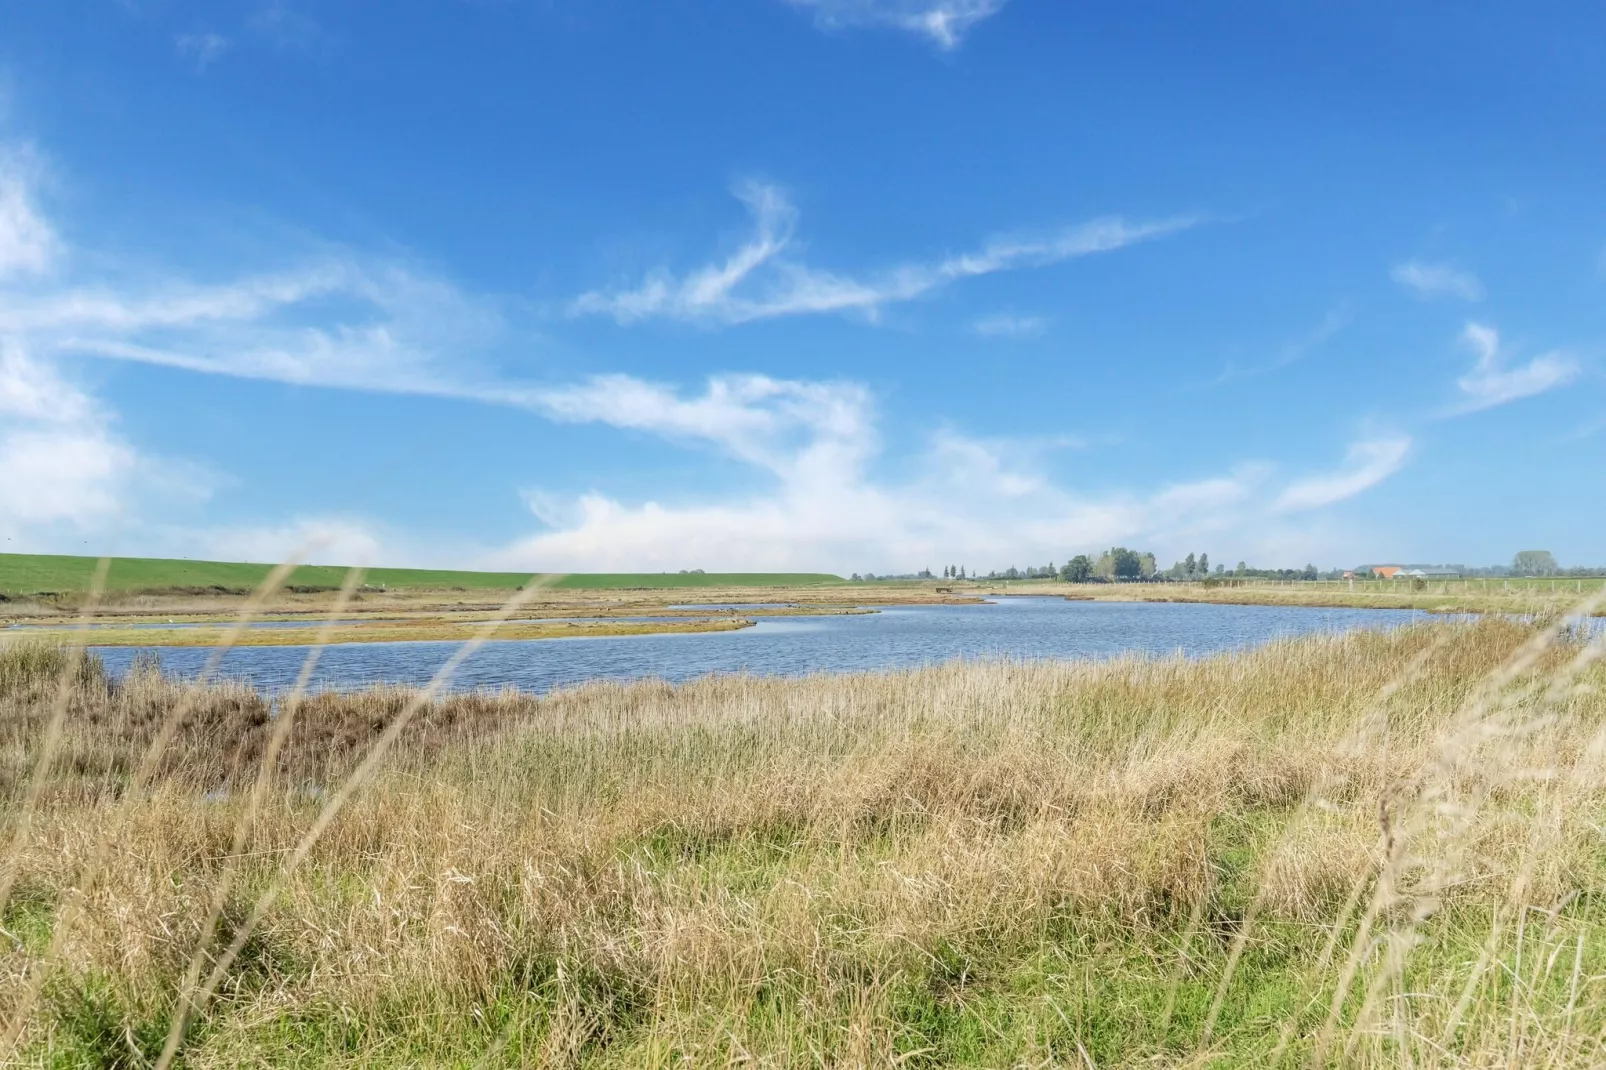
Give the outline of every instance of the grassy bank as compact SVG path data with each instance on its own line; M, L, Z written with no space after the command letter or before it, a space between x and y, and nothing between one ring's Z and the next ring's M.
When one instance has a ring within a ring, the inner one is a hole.
M597 684L540 698L511 692L428 700L399 690L317 695L274 716L263 696L237 686L191 687L138 671L120 685L54 649L16 646L0 654L0 801L6 850L0 932L0 1026L23 1065L143 1065L158 1060L183 993L217 980L183 1037L183 1065L1171 1065L1582 1065L1600 1061L1606 1015L1604 676L1575 642L1534 649L1531 631L1495 619L1303 640L1207 660L953 664L917 671L786 680L723 676L685 684ZM60 744L31 808L25 801L56 699L66 699ZM376 742L392 746L376 776L348 798L339 790Z
M311 646L318 643L339 644L383 642L461 642L470 639L476 624L473 620L433 619L368 621L322 630L313 622L304 627L251 628L231 638L226 624L177 628L96 628L88 638L97 647L215 647L227 641L234 646ZM559 621L555 620L509 622L498 629L497 640L525 640L725 632L753 626L752 620L728 617L647 622L624 620ZM27 638L64 641L72 637L68 629L31 628Z
M1141 583L1067 584L1045 581L959 584L957 591L997 594L1035 594L1101 601L1189 602L1227 604L1409 609L1447 614L1492 612L1497 613L1540 614L1564 612L1606 586L1604 579L1479 578L1441 581L1305 581L1227 580L1214 583Z
M109 592L247 592L259 585L273 568L271 564L147 558L113 558L105 584ZM555 589L588 590L729 587L807 586L842 582L838 576L808 573L619 573L565 575L551 584ZM85 556L0 554L0 594L23 597L44 593L73 594L89 590L98 559ZM373 588L403 589L513 590L531 581L531 573L376 568L365 571L365 582ZM334 590L346 579L346 566L308 565L298 568L287 581L290 586Z
M359 589L347 595L321 589L286 590L281 587L258 600L247 594L166 592L112 595L95 606L96 636L116 645L209 645L235 624L243 611L258 621L304 628L255 629L240 642L252 645L303 645L332 611L343 621L336 642L462 638L477 624L499 617L508 591L425 588ZM501 637L541 638L567 633L570 623L600 635L729 628L732 618L839 615L873 612L877 606L979 603L976 593L940 593L932 587L910 584L861 587L827 582L779 587L726 587L575 589L546 584L524 593L520 620L505 626ZM0 601L0 643L33 636L70 634L88 599L78 596ZM712 628L695 627L700 622L716 622Z

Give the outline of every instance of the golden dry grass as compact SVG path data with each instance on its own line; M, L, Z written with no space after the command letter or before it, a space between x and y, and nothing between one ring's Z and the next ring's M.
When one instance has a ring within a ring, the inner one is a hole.
M139 671L117 686L62 649L19 646L0 652L0 842L12 843L53 699L68 697L61 742L6 878L0 938L0 1033L15 1033L19 1065L147 1065L180 1033L182 1065L1030 1065L1590 1065L1606 1058L1606 905L1601 900L1606 705L1595 646L1500 619L1296 640L1211 659L956 663L914 671L789 679L721 676L680 685L599 683L540 697L508 691L436 698L394 690L318 695L295 705L293 731L274 749L285 707L238 685L190 686ZM385 765L332 816L327 803L378 740L393 740ZM141 759L175 710L178 731L142 776Z
M765 605L782 604L792 612L837 612L857 606L978 602L979 588L966 584L946 594L936 589L951 586L942 581L822 586L728 587L589 590L542 588L528 603L529 615L541 617L698 614L698 609L674 610L675 606L742 605L744 613L766 614ZM476 620L497 612L511 592L490 590L403 589L377 591L366 588L345 599L346 614L357 619L432 618L447 615L456 620ZM234 593L189 594L108 592L95 598L97 618L113 622L208 622L241 609L252 596ZM16 600L0 603L0 622L14 621L23 623L70 622L91 597L87 592L70 592L50 600ZM316 618L341 596L332 591L296 591L277 588L259 619Z
M1058 595L1080 600L1180 602L1415 610L1442 614L1505 613L1528 616L1549 616L1568 612L1578 603L1603 591L1602 578L1406 580L1356 581L1280 581L1228 578L1214 582L1162 583L1070 584L1034 581L1003 586L980 583L972 589L993 593ZM1604 605L1596 613L1606 612Z
M738 630L753 625L753 620L723 615L715 618L644 622L625 620L552 620L509 622L497 631L498 640L521 640L661 634L690 634ZM420 619L363 621L330 629L322 641L329 643L463 641L485 617L475 614ZM222 641L227 629L221 624L185 628L97 629L92 637L96 646L153 647L214 647ZM233 646L309 646L319 640L317 623L309 620L304 627L253 628L233 638ZM69 637L68 629L30 628L30 638L60 641Z

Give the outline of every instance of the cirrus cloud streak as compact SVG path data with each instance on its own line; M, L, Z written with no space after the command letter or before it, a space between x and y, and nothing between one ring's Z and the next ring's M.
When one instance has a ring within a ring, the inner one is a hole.
M1509 365L1497 329L1484 324L1468 323L1461 334L1462 344L1477 356L1473 367L1456 382L1463 398L1453 411L1459 413L1477 412L1538 395L1571 383L1579 375L1579 365L1572 357L1559 351L1545 353L1515 367Z
M996 238L971 252L895 266L861 277L811 266L792 255L798 213L784 194L774 185L749 183L735 190L754 222L752 235L727 258L677 275L664 268L651 272L640 283L623 289L586 291L568 304L571 315L605 315L624 325L655 318L719 325L730 325L791 315L853 313L874 321L886 306L916 299L957 281L1019 269L1041 267L1072 259L1110 251L1180 232L1198 224L1193 216L1133 222L1117 217L1104 217L1048 233Z
M1345 466L1336 471L1303 478L1289 485L1275 500L1274 509L1277 513L1322 508L1353 497L1377 485L1398 471L1405 463L1412 444L1410 436L1395 434L1363 439L1349 446Z
M1427 300L1439 297L1454 297L1473 302L1480 301L1484 295L1482 283L1475 275L1451 265L1409 261L1396 265L1391 271L1391 277L1395 282L1413 293L1418 299Z

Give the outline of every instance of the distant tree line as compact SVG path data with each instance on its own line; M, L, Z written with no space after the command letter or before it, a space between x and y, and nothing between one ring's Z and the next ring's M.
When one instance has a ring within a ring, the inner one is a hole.
M1249 567L1241 560L1232 571L1224 571L1222 575L1237 578L1261 578L1287 580L1315 580L1322 577L1314 564L1308 564L1302 569L1285 568L1279 569L1265 569Z
M1574 578L1597 577L1606 575L1606 566L1579 566L1561 567L1552 552L1547 550L1523 550L1515 554L1511 565L1507 568L1496 566L1490 569L1466 570L1470 574L1506 575L1516 577L1561 577Z
M1051 561L1047 566L1029 566L1023 569L1013 566L1001 571L990 571L985 578L991 580L1046 579L1053 579L1057 577L1059 572Z
M1469 578L1545 577L1566 578L1590 578L1606 576L1606 566L1561 566L1552 552L1545 550L1523 550L1515 554L1510 565L1470 566L1463 564L1428 565L1407 563L1402 566L1407 569L1424 568L1444 569ZM1362 566L1353 570L1359 575L1370 573L1373 566Z
M1053 561L1041 566L1011 567L982 574L968 572L964 565L947 565L941 569L941 578L957 580L982 579L992 581L1057 579L1069 583L1126 582L1183 582L1237 579L1266 579L1292 581L1339 580L1345 573L1341 569L1320 570L1313 563L1301 568L1256 568L1241 559L1233 569L1219 563L1212 566L1208 553L1190 553L1163 572L1158 570L1154 553L1115 546L1096 555L1078 554L1056 567ZM1597 577L1606 575L1606 567L1561 567L1550 550L1526 550L1516 553L1510 566L1469 567L1462 565L1434 566L1405 565L1406 568L1445 568L1467 577ZM893 574L853 573L854 581L935 579L936 575L928 567L917 573ZM1362 566L1352 570L1358 575L1370 575L1372 566Z

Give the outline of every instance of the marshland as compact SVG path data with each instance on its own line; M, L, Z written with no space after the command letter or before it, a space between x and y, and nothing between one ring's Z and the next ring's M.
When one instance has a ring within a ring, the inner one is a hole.
M1045 0L413 0L55 0L0 9L0 1070L560 1069L1499 1070L1606 1067L1606 222L1606 4L1055 3Z
M25 1065L1172 1065L1570 1065L1599 1061L1606 1022L1602 835L1606 708L1594 634L1557 616L1538 623L1494 615L1297 638L1207 657L957 661L906 670L780 678L725 673L684 682L595 682L545 693L384 688L263 694L237 682L181 682L144 663L113 680L94 657L57 643L11 642L0 654L0 792L7 849L0 893L0 1021L9 1059Z

